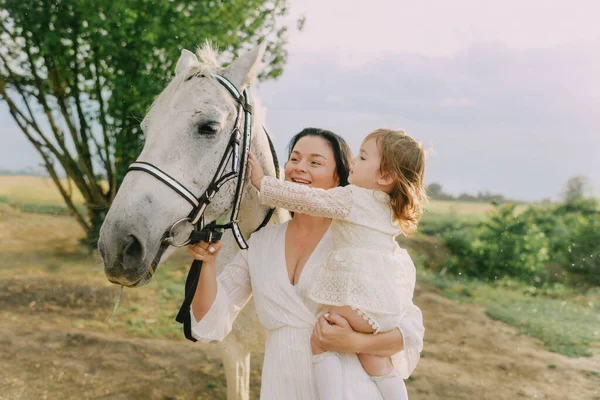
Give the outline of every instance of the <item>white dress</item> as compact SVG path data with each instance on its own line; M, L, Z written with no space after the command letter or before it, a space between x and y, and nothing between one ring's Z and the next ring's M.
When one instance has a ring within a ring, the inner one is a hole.
M332 232L328 230L305 264L297 285L290 284L287 272L284 252L287 223L268 226L253 234L249 240L249 249L239 252L218 276L217 298L201 322L196 322L192 312L192 332L195 338L201 341L223 340L230 331L233 322L250 297L254 296L255 307L261 324L267 331L262 372L261 400L318 400L314 378L310 339L311 333L316 322L319 305L307 297L308 291L315 279L327 255L333 249ZM394 364L405 379L418 363L424 331L420 309L413 304L398 325L403 335L405 350L392 357ZM344 371L346 396L347 400L381 399L380 392L364 370L355 354L343 353L341 358Z
M331 229L334 245L309 292L309 298L318 303L330 306L351 306L371 324L375 332L388 331L396 327L406 308L412 304L416 275L414 264L406 251L400 248L395 239L401 232L399 225L395 222L390 205L390 197L385 192L351 185L325 190L283 181L269 177L264 177L261 184L260 195L263 204L315 216L333 218Z

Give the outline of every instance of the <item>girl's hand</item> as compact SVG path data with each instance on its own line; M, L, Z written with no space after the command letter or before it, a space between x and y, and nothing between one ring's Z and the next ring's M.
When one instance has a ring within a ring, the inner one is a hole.
M250 152L248 155L248 165L250 168L250 180L252 184L256 189L260 191L260 187L261 181L264 176L263 170L261 166L252 153Z
M311 342L320 347L326 350L334 352L347 352L356 353L357 344L358 338L356 337L358 333L354 331L346 319L338 314L330 313L320 317L315 326L311 338Z
M206 243L202 241L198 243L193 245L189 245L187 249L189 254L196 260L200 260L206 263L214 263L218 254L221 249L223 244L221 241L217 242Z

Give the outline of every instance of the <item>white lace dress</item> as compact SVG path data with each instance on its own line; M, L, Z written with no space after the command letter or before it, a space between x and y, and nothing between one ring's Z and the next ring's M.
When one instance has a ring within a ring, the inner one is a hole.
M351 185L326 190L313 188L264 176L261 185L261 202L267 205L285 208L291 211L316 216L332 218L331 229L334 245L309 292L309 298L318 303L331 306L350 306L366 319L377 332L394 329L412 302L416 277L415 267L407 252L399 247L394 237L402 232L393 218L389 196L382 191L367 189Z
M262 371L260 400L318 400L314 377L310 338L319 310L320 305L308 298L308 291L316 279L326 257L333 250L332 231L328 230L305 264L298 282L293 286L289 281L285 258L285 235L287 223L268 226L250 236L248 250L240 251L218 276L217 296L209 311L200 322L196 322L192 311L192 332L195 338L201 341L221 340L225 338L240 311L253 295L258 319L267 332ZM422 349L424 329L420 309L411 304L404 316L399 320L398 327L403 334L404 350L392 357L395 366L404 378L408 377L417 364ZM341 353L341 359L345 376L344 388L347 400L381 399L380 392L364 370L355 354Z

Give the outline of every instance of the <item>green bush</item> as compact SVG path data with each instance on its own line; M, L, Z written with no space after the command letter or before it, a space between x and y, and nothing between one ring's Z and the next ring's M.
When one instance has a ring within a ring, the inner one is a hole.
M600 286L600 214L598 201L592 200L583 200L550 207L532 206L520 213L515 212L515 205L505 205L497 206L484 221L474 224L455 225L455 229L444 229L440 235L451 254L447 262L449 272L491 281L506 277L512 277L524 282L538 286L552 280L551 264L567 272L574 282Z
M488 280L495 280L508 276L529 282L540 280L544 272L543 266L549 260L548 249L548 241L545 234L531 221L515 214L515 205L499 206L490 214L489 218L473 227L466 226L462 229L443 234L442 239L452 254L448 264L449 272L460 273L472 277Z
M571 212L570 216L571 228L564 237L561 243L562 247L557 246L556 253L560 255L560 261L571 274L592 285L600 286L600 211L593 212L583 202L581 209Z

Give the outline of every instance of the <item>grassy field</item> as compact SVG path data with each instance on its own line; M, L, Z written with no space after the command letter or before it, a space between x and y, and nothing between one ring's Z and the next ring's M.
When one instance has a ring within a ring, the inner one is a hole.
M17 203L45 205L63 205L64 202L59 192L51 178L47 177L25 176L0 175L0 196L5 198L9 201ZM83 198L73 185L74 195L74 203L79 204L83 203Z
M518 328L522 334L538 338L551 351L571 357L587 357L600 353L600 288L583 293L559 284L543 289L538 289L515 281L505 280L494 283L487 283L450 276L441 276L425 269L419 269L418 281L431 284L437 287L445 297L467 304L476 304L484 307L486 315L493 319L498 320Z
M426 207L426 213L433 214L447 214L461 216L476 216L474 217L484 216L489 210L493 209L493 205L489 203L467 202L445 201L431 200Z

